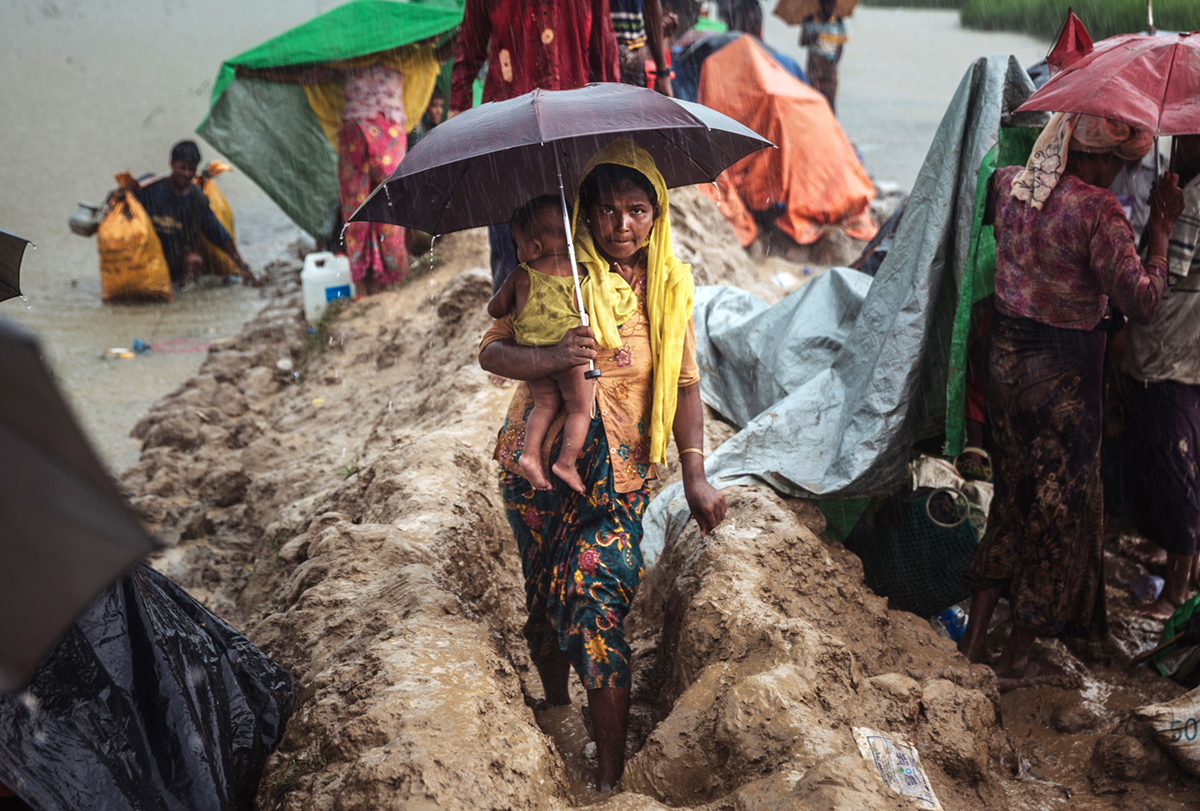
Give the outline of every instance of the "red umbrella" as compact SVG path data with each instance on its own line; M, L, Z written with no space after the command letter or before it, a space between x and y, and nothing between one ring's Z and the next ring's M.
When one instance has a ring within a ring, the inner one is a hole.
M1170 36L1124 35L1101 41L1090 53L1067 66L1027 100L1017 111L1043 111L1083 113L1117 120L1159 136L1200 132L1200 32Z
M1067 16L1056 44L1046 58L1046 62L1052 69L1052 75L1075 64L1079 59L1089 54L1095 48L1092 41L1082 22L1072 9L1068 8Z

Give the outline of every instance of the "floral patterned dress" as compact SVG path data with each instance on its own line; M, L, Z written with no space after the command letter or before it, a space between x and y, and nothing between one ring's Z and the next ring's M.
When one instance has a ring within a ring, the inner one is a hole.
M525 419L533 405L527 385L518 386L499 435L494 457L502 463L500 482L505 507L521 556L529 617L523 631L535 658L546 657L556 644L572 663L587 689L631 686L631 652L624 633L624 622L642 575L642 517L648 501L648 480L657 474L649 460L649 418L652 403L653 369L648 323L645 313L645 270L639 270L632 283L639 304L637 312L620 329L621 347L599 351L596 410L577 465L587 491L580 496L552 475L553 490L537 491L520 475L517 463L524 448ZM694 332L689 322L679 386L695 385L699 378L694 355ZM560 444L565 411L555 418L542 451L546 471ZM481 348L493 340L512 337L511 316L498 320L484 337Z
M1043 636L1072 636L1098 640L1107 635L1102 545L1103 503L1100 462L1104 409L1102 391L1106 342L1103 319L1110 300L1136 321L1145 322L1152 317L1166 284L1166 263L1158 258L1143 264L1136 255L1131 228L1113 194L1065 176L1038 212L1008 194L1019 166L997 170L992 188L997 246L996 271L996 311L990 326L985 392L997 481L988 528L964 576L971 591L998 588L1011 599L1014 623Z
M339 184L339 200L343 222L347 221L375 188L389 177L406 154L407 136L402 102L403 76L382 64L369 67L339 70L345 99L338 136L339 142L338 170ZM406 277L408 268L404 229L397 226L363 222L346 224L343 234L346 254L350 260L352 280L358 283L370 279L384 286L398 283Z

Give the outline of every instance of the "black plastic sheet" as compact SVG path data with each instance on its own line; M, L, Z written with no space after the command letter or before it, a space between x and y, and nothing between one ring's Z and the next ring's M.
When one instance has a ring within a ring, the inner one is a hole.
M38 811L201 809L251 809L265 761L280 740L294 704L294 683L287 672L169 579L144 564L137 564L99 597L67 631L41 665L25 692L0 695L0 780Z

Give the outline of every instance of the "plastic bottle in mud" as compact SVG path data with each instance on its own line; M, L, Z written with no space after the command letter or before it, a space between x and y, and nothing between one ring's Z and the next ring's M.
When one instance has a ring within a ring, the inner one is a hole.
M967 622L967 613L961 606L955 605L942 611L930 619L930 624L938 635L958 642L964 635Z

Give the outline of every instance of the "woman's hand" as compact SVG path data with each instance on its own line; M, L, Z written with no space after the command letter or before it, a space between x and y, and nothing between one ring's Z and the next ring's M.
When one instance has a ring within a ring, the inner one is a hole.
M726 511L726 502L723 493L709 483L705 477L701 466L699 476L685 477L684 482L685 495L692 517L696 519L702 536L706 536L710 532L724 519Z
M546 347L519 346L511 337L493 341L482 349L479 356L480 367L485 371L504 378L526 381L555 375L577 366L583 365L596 357L594 336L590 328L577 327L568 331L557 345Z
M555 354L555 362L561 364L562 370L586 364L597 357L594 335L590 327L579 326L568 330L560 341L552 350Z
M1178 175L1166 171L1154 186L1149 198L1150 208L1150 224L1154 224L1156 220L1164 222L1168 231L1173 227L1174 223L1184 210L1184 195L1178 184Z
M1168 249L1169 238L1175 222L1184 209L1184 196L1178 185L1178 176L1167 171L1159 178L1150 194L1150 213L1147 225L1149 255L1166 258Z

